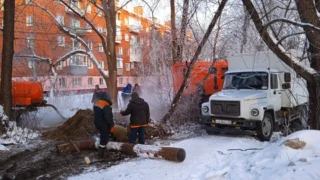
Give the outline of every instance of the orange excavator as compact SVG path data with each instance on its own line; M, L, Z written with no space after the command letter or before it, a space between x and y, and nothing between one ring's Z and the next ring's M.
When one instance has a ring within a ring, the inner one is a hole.
M228 62L225 60L217 60L213 61L201 61L195 62L193 69L190 75L187 90L186 88L183 95L193 95L197 93L198 88L198 84L202 82L205 77L209 74L207 79L204 84L202 91L204 92L203 97L204 99L208 99L211 95L217 92L221 91L223 85L225 72L228 70ZM185 75L187 69L188 63L180 62L174 65L172 70L173 76L174 88L174 92L177 93L181 85Z
M22 81L15 81L13 82L12 83L12 106L16 116L20 116L21 112L28 111L36 110L39 107L50 107L54 109L63 119L66 119L57 109L54 105L50 104L47 104L47 102L44 98L44 93L42 85L40 82Z

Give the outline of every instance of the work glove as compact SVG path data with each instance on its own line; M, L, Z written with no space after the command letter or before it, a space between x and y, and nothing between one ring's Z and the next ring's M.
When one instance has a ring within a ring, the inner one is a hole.
M114 127L113 125L110 129L110 133L113 134L114 132Z

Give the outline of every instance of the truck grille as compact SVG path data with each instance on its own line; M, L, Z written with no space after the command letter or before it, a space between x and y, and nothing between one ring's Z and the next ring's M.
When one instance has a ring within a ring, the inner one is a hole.
M223 115L236 116L240 116L240 102L238 101L212 101L210 102L211 110L211 114L218 115Z

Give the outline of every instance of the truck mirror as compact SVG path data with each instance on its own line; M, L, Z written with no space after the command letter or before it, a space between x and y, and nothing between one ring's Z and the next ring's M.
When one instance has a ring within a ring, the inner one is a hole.
M285 72L284 75L284 81L287 83L291 82L291 74L287 72Z
M287 82L288 83L283 83L282 85L282 89L290 89L291 88L291 84Z
M212 74L216 74L217 70L216 68L209 68L209 73Z

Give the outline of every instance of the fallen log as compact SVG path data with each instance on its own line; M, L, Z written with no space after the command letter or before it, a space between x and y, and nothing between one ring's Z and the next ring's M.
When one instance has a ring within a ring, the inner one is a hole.
M161 147L149 145L135 144L115 142L108 142L107 147L108 150L116 150L124 153L130 155L138 156L143 157L154 159L161 159L178 162L183 162L186 156L186 154L185 150L181 148L171 147ZM62 153L66 153L73 152L77 151L76 146L80 150L94 150L96 149L94 140L83 140L81 141L73 141L73 143L67 143L61 144L56 146L56 152L60 154Z

